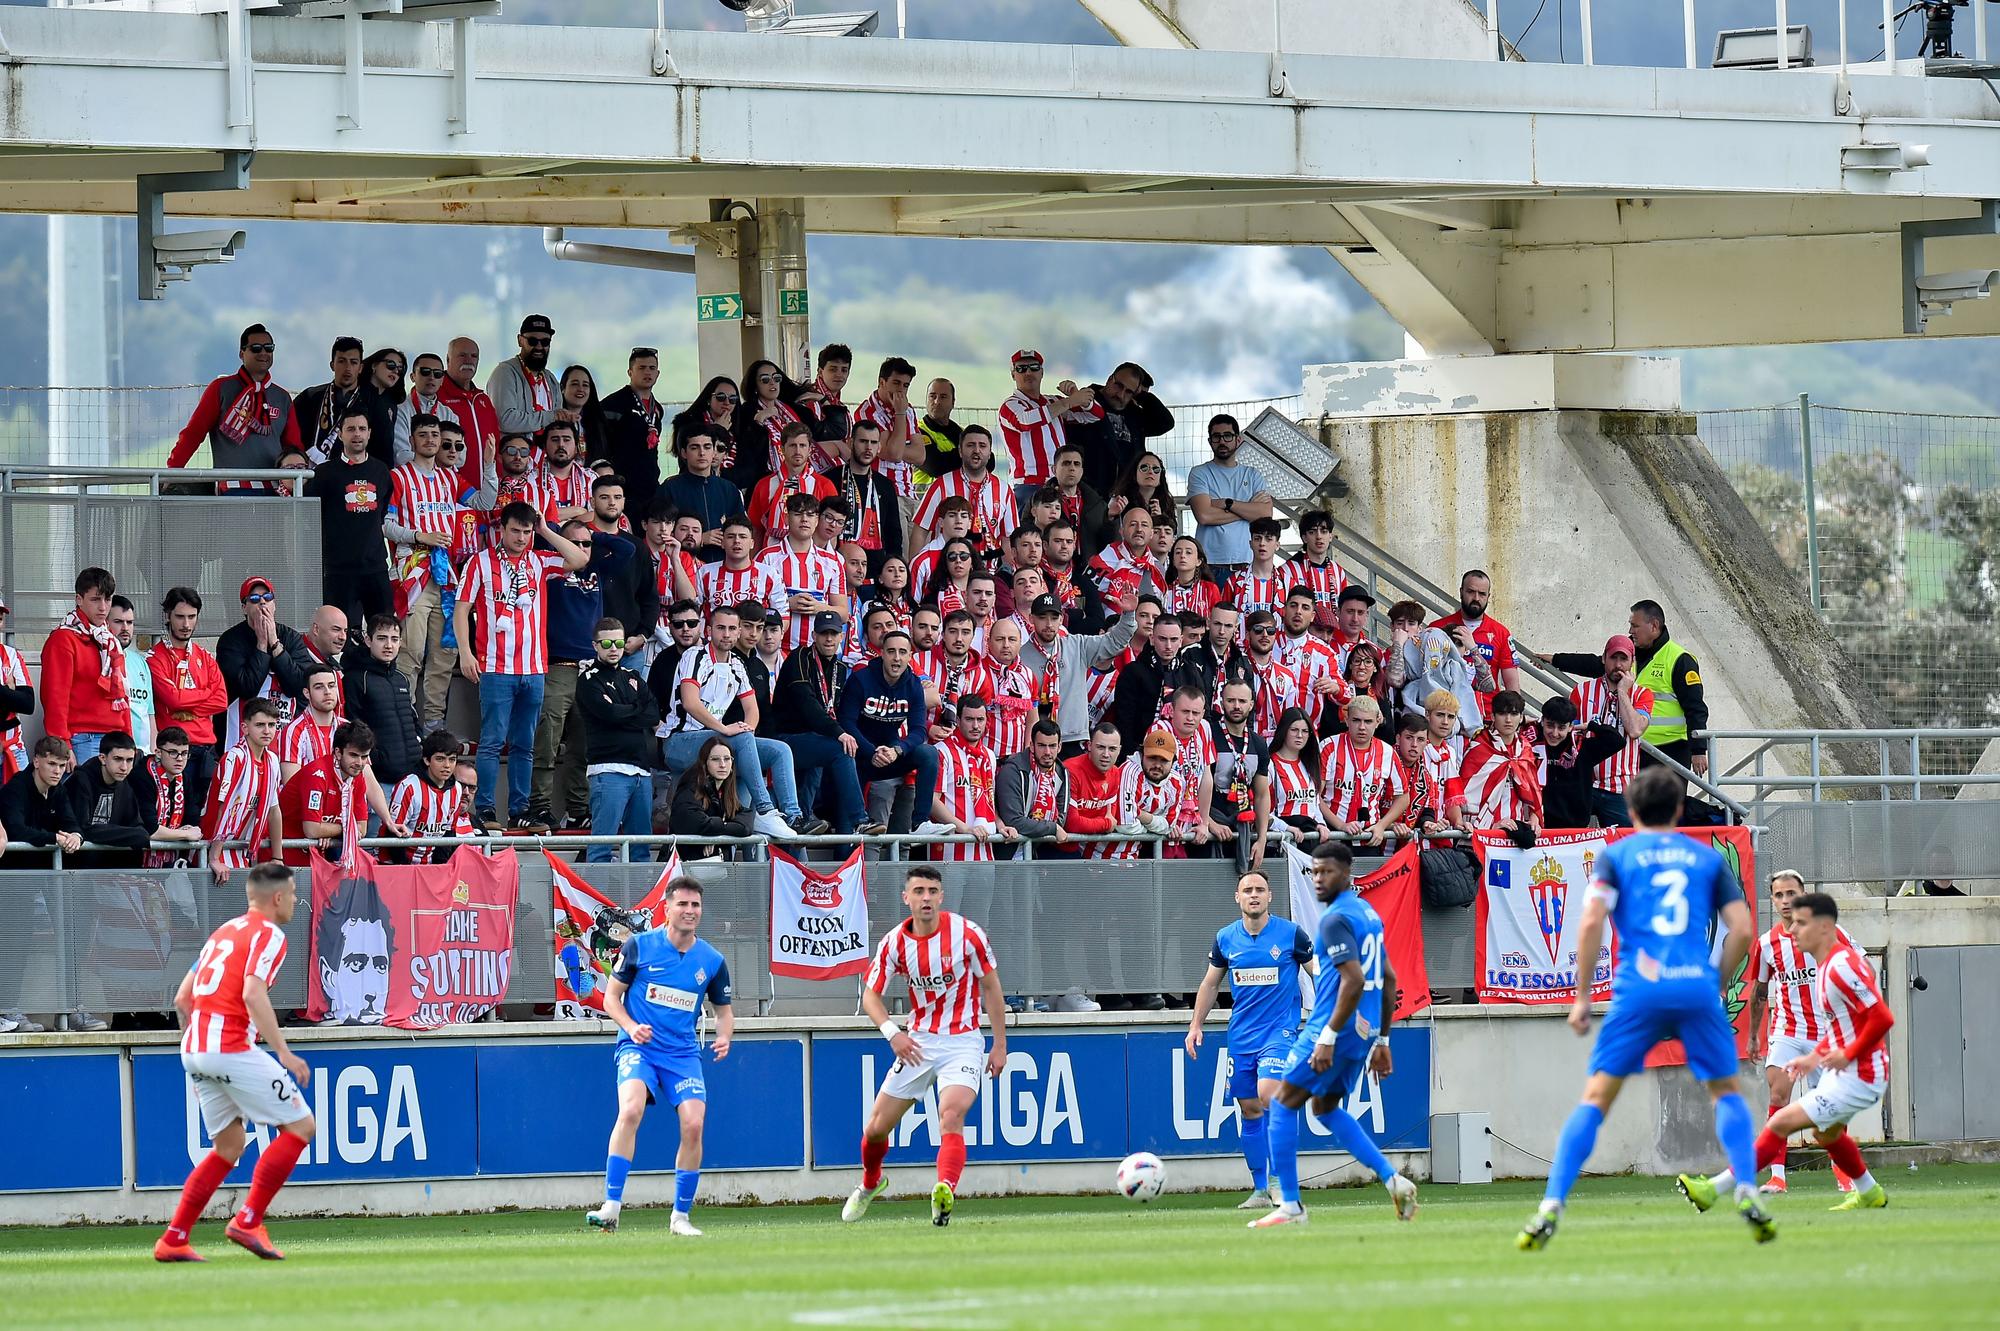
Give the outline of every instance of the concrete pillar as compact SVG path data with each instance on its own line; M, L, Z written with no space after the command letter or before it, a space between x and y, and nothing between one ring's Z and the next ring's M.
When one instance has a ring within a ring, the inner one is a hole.
M1493 580L1492 614L1536 652L1598 652L1610 634L1625 631L1631 602L1650 597L1665 606L1670 633L1700 661L1715 727L1727 729L1870 725L1868 702L1850 695L1842 650L1807 604L1799 579L1787 568L1695 433L1695 419L1681 410L1679 365L1670 358L1585 355L1516 355L1306 367L1302 415L1338 453L1351 494L1334 505L1335 516L1439 587L1453 592L1464 569L1484 568Z
M700 377L704 381L719 374L739 378L747 364L761 353L745 318L745 296L755 297L756 222L747 218L721 217L703 229L695 246L697 310L697 348ZM739 204L719 200L719 210L742 211Z
M810 381L811 375L803 199L794 198L757 199L753 216L742 202L717 201L718 222L700 230L695 269L698 313L735 315L698 320L698 359L703 380L718 374L739 376L751 360L772 359L797 380ZM716 297L716 303L703 302L703 297Z
M49 427L45 462L51 465L103 464L111 460L111 441L121 430L108 414L114 404L109 394L62 391L75 388L100 388L110 384L111 347L108 288L110 222L102 218L55 216L48 220Z

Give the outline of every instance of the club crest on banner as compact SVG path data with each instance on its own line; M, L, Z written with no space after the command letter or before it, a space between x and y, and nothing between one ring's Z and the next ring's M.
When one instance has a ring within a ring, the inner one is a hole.
M1545 855L1531 866L1529 890L1537 921L1551 964L1558 961L1558 950L1561 945L1570 886L1561 863L1554 856ZM1595 857L1586 856L1586 862Z

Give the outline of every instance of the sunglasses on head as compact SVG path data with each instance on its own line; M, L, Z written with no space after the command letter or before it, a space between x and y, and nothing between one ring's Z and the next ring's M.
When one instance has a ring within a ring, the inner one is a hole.
M657 359L658 353L656 348L646 347L633 347L628 355L631 360L635 360L648 358Z

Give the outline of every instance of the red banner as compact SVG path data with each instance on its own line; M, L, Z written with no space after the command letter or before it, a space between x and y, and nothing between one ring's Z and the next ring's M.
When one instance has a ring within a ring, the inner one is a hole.
M504 999L510 978L519 866L512 850L491 857L470 846L458 849L447 863L415 866L385 866L361 851L346 870L314 851L312 869L312 926L309 934L307 1015L310 1020L422 1030L479 1020Z
M1424 950L1418 845L1413 840L1381 867L1355 881L1355 889L1382 919L1386 948L1398 983L1398 1002L1392 1019L1401 1022L1430 1004L1430 988Z
M553 874L552 905L556 1017L576 1020L592 1015L603 1016L603 993L620 947L632 930L629 923L611 914L619 908L578 874L576 866L543 849ZM641 933L662 924L667 886L683 872L677 850L663 867L655 885L625 913L638 918Z

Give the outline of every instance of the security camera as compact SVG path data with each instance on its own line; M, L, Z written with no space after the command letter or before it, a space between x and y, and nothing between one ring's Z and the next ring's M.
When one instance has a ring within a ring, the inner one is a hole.
M152 241L154 267L161 282L188 280L194 266L231 262L244 243L247 234L241 229L217 229L157 234Z
M1915 279L1919 304L1926 318L1936 315L1948 315L1956 301L1987 298L1996 279L2000 277L2000 270L1961 270L1950 272L1920 275Z

